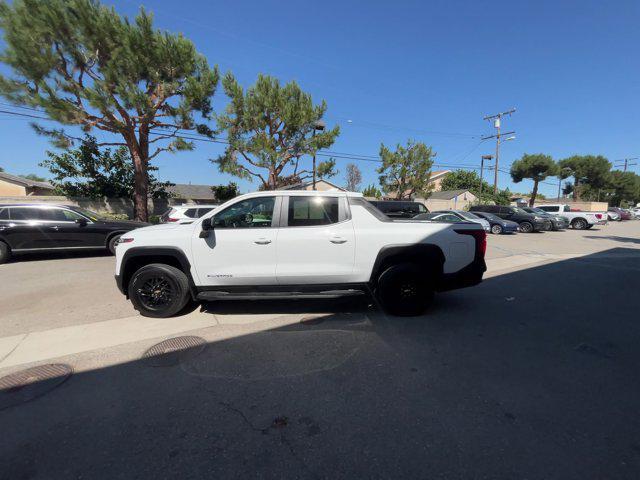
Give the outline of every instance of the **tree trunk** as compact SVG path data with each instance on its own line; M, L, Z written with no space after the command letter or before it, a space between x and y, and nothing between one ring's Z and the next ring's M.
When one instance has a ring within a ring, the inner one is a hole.
M538 183L540 183L536 180L534 180L534 184L531 196L529 203L529 207L534 207L535 201L537 195L538 187Z
M139 141L135 137L134 132L126 136L127 143L134 166L134 219L139 221L148 222L148 193L149 187L148 168L148 137L141 131Z

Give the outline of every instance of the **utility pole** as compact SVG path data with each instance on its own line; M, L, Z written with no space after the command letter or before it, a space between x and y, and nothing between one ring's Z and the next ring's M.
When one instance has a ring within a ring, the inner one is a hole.
M561 186L562 182L562 178L560 178L559 181L558 189L557 200L558 204L560 202Z
M312 137L315 137L316 133L316 131L322 131L324 130L326 126L324 122L325 121L319 120L314 123L313 128L313 132ZM313 156L313 179L312 190L316 191L316 152L314 149Z
M637 161L636 163L629 163L630 161L639 159L637 158L639 157L634 157L632 158L628 158L622 159L616 162L623 162L624 164L623 168L623 172L626 172L628 167L628 166L632 166L637 165ZM621 165L619 163L618 165L614 165L617 166L619 169Z
M507 111L498 113L493 115L484 116L484 120L494 120L494 128L496 128L496 134L494 135L483 137L482 140L484 140L492 138L496 138L496 149L494 169L494 194L497 194L498 186L498 174L499 158L500 140L501 136L513 134L516 132L514 131L501 133L501 120L503 116L509 116L517 110L514 108Z
M493 155L483 155L482 157L481 155L481 159L480 180L480 194L482 193L483 187L483 182L484 162L485 160L489 161L493 159Z

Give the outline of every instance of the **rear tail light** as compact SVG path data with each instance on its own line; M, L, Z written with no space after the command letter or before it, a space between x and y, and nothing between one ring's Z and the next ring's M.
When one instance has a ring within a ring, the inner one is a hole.
M455 232L459 234L472 236L475 238L476 250L476 257L484 257L486 252L487 244L486 240L487 236L485 230L460 230L456 229Z
M169 222L176 222L180 220L177 218L168 217L167 220Z
M595 214L595 217L598 219L602 219L602 214Z

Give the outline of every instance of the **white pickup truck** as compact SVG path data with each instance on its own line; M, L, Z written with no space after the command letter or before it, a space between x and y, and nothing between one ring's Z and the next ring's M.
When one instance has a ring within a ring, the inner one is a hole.
M386 311L400 315L422 314L436 292L475 285L481 282L485 267L486 234L479 224L462 222L454 224L414 220L391 220L363 198L361 194L342 192L274 191L246 194L229 201L200 218L136 229L122 236L116 248L116 283L143 316L166 317L177 314L191 302L216 300L322 296L333 297L346 294L373 293Z
M592 228L595 225L602 225L607 224L608 217L606 212L588 212L571 210L570 206L565 204L545 204L543 205L538 205L535 207L547 212L565 217L569 220L569 223L572 228L580 230Z

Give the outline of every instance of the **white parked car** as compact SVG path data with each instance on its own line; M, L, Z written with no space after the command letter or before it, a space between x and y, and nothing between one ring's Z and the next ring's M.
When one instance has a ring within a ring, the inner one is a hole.
M563 204L542 204L535 207L547 212L555 214L560 214L564 217L568 218L571 227L579 230L592 228L595 225L603 225L607 224L608 215L607 212L598 212L572 211L569 205Z
M160 217L160 223L175 222L198 218L209 212L218 206L218 204L202 205L187 204L187 205L174 206L166 212Z
M490 224L487 220L480 217L471 212L467 211L459 210L444 210L440 211L435 211L431 213L448 213L456 216L461 219L461 220L480 224L486 232L490 232L491 228Z
M408 220L393 221L364 199L361 194L344 192L268 191L241 195L192 222L168 223L135 230L122 236L116 250L116 279L118 286L143 316L166 317L178 313L191 301L308 296L334 297L338 295L372 292L387 311L401 315L419 314L428 306L435 292L475 285L481 282L485 269L486 232L475 223L454 224Z

